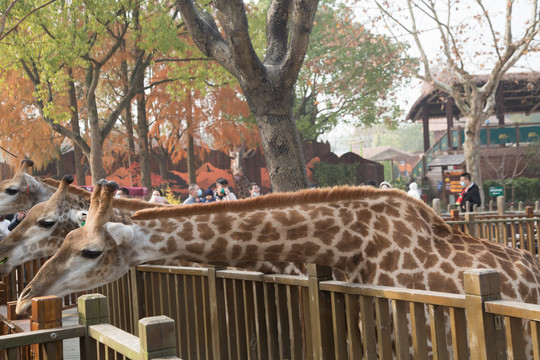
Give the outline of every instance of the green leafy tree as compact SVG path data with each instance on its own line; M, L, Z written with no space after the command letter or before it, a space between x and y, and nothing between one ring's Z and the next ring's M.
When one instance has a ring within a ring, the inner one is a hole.
M381 122L393 127L401 111L396 98L395 88L405 83L415 63L405 55L406 45L394 42L387 37L371 33L361 24L354 20L352 9L342 4L333 6L331 1L325 1L319 8L315 20L315 24L312 32L304 66L301 70L296 88L296 102L294 111L295 121L304 140L315 140L322 134L331 130L340 122L358 125L371 125Z

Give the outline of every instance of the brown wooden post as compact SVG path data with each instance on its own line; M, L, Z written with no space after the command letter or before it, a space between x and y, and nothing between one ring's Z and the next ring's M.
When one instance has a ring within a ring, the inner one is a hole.
M15 310L16 310L17 301L10 301L8 302L7 303L7 319L11 321L16 320L23 319L27 317L27 315L21 315L17 314Z
M460 213L459 209L454 209L450 210L450 216L451 216L450 220L453 221L458 221L460 217ZM453 229L458 230L459 228L459 226L455 224L451 226Z
M465 216L466 225L468 229L467 233L473 236L478 236L479 234L478 228L478 224L474 223L475 219L475 214L470 212L466 212L464 216Z
M519 135L519 125L517 122L515 126L516 136L516 147L519 147L520 138Z
M0 282L0 304L6 304L7 299L6 292L6 286L5 282L1 281Z
M429 115L430 117L429 111L426 106L422 106L422 113L423 131L424 149L424 153L426 153L430 148L430 141L429 136L430 138L429 129Z
M498 196L497 199L497 214L500 215L504 215L505 213L505 197L503 196Z
M312 332L313 354L313 359L318 360L322 360L333 359L334 355L334 346L332 330L332 317L331 296L329 293L320 291L320 281L332 280L332 271L331 267L322 266L314 264L308 264L309 289L311 325Z
M525 213L527 218L533 218L534 216L534 208L531 206L526 206L525 209Z
M458 140L458 150L462 150L463 142L463 141L462 137L461 132L459 125L457 128Z
M477 269L464 272L464 282L466 297L466 316L468 324L468 331L471 359L484 360L491 360L506 359L506 339L503 324L503 320L502 316L486 313L484 309L484 301L497 300L501 299L499 275L494 269Z
M54 296L45 296L41 297L33 298L31 304L31 331L56 328L62 327L61 321L62 319L62 303L61 298ZM63 353L63 346L62 341L57 341L53 343L38 344L32 345L32 351L34 354L34 359L38 359L61 358Z
M139 320L139 326L140 355L140 359L155 359L169 357L175 357L178 355L177 351L176 342L175 325L173 320L166 316L162 315L160 316L150 317Z
M223 279L218 279L216 275L217 271L226 269L226 267L222 267L209 265L208 270L209 301L210 307L210 316L212 343L212 353L214 359L219 359L226 358L228 353L228 344L227 339L222 336L227 333L227 328L225 315L226 315L224 299L224 284Z
M454 115L453 111L454 99L450 97L447 101L445 107L446 107L447 129L447 134L448 148L451 149L453 148L452 141L452 135L453 119Z
M84 295L78 298L78 304L79 324L85 325L87 329L85 337L80 339L80 349L81 359L87 359L89 360L98 358L95 340L94 340L88 336L88 327L92 325L109 323L109 317L107 297L100 294L92 294L90 295Z
M146 312L143 281L143 274L137 271L136 266L130 269L131 294L132 312L132 321L134 333L135 336L138 336L138 326L136 326L139 320L146 316Z

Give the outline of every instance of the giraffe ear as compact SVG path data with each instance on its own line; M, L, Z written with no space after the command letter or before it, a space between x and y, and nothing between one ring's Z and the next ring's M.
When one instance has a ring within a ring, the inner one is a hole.
M135 233L132 227L121 223L113 222L109 222L104 225L105 232L106 231L116 243L117 245L121 245L123 243L129 243L134 237Z
M25 175L25 180L28 186L28 190L29 192L33 192L37 190L40 186L40 184L33 176L26 174Z

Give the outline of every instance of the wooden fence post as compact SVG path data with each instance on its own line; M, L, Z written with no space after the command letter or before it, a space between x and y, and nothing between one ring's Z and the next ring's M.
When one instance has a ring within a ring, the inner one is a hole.
M62 327L61 321L62 319L62 303L61 298L54 296L45 296L41 297L33 298L31 302L31 331L56 328ZM63 346L62 341L57 341L48 343L32 345L32 351L35 359L61 358L63 353Z
M175 326L174 320L166 316L162 315L158 316L150 317L139 320L139 336L141 355L140 359L153 359L169 357L177 357L177 352Z
M485 360L500 359L506 359L506 339L503 324L503 320L502 316L486 313L484 309L484 302L491 300L501 300L499 275L494 269L476 269L464 272L464 282L466 298L466 312L470 349L471 359Z
M526 206L525 209L526 218L533 218L534 216L534 208L531 206Z
M319 286L321 281L332 280L332 267L321 266L314 264L307 264L309 281L310 310L313 351L313 358L316 360L325 360L334 358L334 352L332 328L332 316L331 297L329 293L321 292Z
M136 266L129 269L131 288L132 318L133 331L135 336L138 336L138 321L146 316L146 312L143 281L143 274L137 271Z
M440 216L441 214L440 199L438 198L434 198L432 201L432 205L433 209L436 213L436 214Z
M535 204L535 211L540 211L540 201L536 201Z
M467 233L473 236L479 236L478 225L479 224L474 223L475 218L475 214L473 213L467 212L464 217L465 217L466 224L465 225L468 229Z
M79 324L86 326L86 334L85 338L81 338L80 347L81 359L97 359L98 357L95 341L88 336L88 327L92 325L109 323L109 317L107 297L100 294L92 294L90 295L84 295L78 298L78 304Z
M225 359L228 355L228 351L227 340L222 336L228 332L227 330L225 314L224 291L224 284L223 279L218 279L216 275L216 271L227 269L223 267L208 265L208 280L209 292L210 316L212 343L212 349L213 359Z
M493 211L493 203L494 203L492 199L489 201L489 206L488 211L491 212Z
M505 211L505 200L504 196L498 196L497 199L497 214L500 215L504 215Z

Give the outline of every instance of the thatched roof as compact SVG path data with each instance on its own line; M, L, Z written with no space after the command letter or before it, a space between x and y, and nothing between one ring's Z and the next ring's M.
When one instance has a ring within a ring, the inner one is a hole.
M501 81L499 87L501 97L503 102L503 108L505 113L525 113L540 112L540 73L528 72L530 73L510 73L505 75ZM449 97L446 93L440 91L429 84L425 84L423 88L420 96L413 105L407 115L406 119L417 120L422 117L422 109L427 108L431 118L446 117L446 110L445 105ZM487 80L489 75L478 75L474 77L477 85L482 86ZM453 110L454 116L459 116L460 112L454 104ZM457 84L457 80L452 83Z

